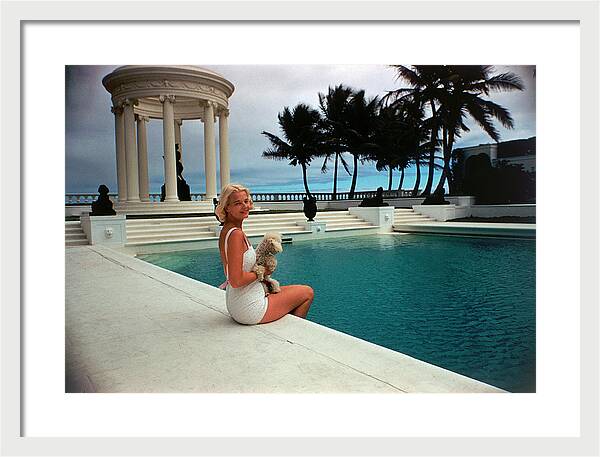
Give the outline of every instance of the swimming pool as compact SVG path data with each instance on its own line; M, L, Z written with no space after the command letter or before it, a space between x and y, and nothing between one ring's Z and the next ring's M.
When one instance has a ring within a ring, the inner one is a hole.
M423 235L394 235L384 234L297 242L284 245L284 252L278 256L279 267L273 276L283 284L303 283L311 285L315 291L315 300L308 316L309 320L513 392L535 392L535 241L529 240ZM223 281L223 273L217 248L204 250L142 255L138 258L215 286Z

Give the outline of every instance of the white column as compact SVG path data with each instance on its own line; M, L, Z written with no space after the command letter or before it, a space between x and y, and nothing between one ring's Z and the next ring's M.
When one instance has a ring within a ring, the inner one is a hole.
M229 110L225 109L220 111L219 120L219 145L220 167L220 185L222 189L230 183L230 164L229 153L228 130L228 124Z
M165 183L165 202L173 202L179 201L177 194L176 159L175 152L174 114L173 105L175 101L175 97L171 95L167 96L161 95L159 99L163 106L163 135L164 151Z
M119 203L124 203L127 198L126 164L124 128L123 107L120 103L116 106L110 107L115 117L115 134L116 156L117 185L118 199Z
M175 119L174 129L175 133L175 143L179 145L179 149L181 153L181 162L183 165L183 151L181 133L182 120L180 119Z
M139 190L138 163L136 139L134 111L134 105L137 104L137 100L130 99L126 99L124 103L124 114L125 147L127 178L127 202L139 202Z
M147 133L146 124L149 120L148 117L137 115L137 133L138 155L139 192L140 200L144 202L150 202L149 193L148 164L147 141Z
M214 125L215 121L214 116L214 107L212 102L207 102L205 107L203 120L204 124L204 141L205 163L206 189L206 200L211 202L213 197L216 197L216 163L215 138Z

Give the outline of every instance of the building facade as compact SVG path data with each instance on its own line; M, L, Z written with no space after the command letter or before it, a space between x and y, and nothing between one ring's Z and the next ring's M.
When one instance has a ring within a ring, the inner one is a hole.
M524 171L532 172L536 172L536 137L526 138L496 143L486 144L456 149L455 153L463 153L463 167L469 158L483 153L489 156L492 166L496 166L498 161L504 161L510 164L522 165Z

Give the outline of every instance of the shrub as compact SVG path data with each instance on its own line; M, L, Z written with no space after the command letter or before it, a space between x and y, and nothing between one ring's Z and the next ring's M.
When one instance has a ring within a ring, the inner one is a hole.
M464 177L456 188L462 193L475 196L477 204L496 204L529 203L535 202L535 173L524 171L521 164L510 164L505 161L498 161L495 167L491 165L489 157L484 153L471 157L465 163Z

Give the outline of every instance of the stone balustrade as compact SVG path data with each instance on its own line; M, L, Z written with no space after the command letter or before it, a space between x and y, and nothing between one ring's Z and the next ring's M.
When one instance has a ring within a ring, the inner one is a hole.
M254 202L287 202L302 201L307 194L299 192L275 192L271 193L252 193L251 196ZM65 193L65 203L67 206L80 205L88 205L97 199L98 193ZM336 200L361 200L365 198L371 198L376 195L376 191L361 191L355 193L351 199L349 192L336 193ZM408 190L394 191L383 191L383 199L406 197L410 197L412 191ZM334 200L332 192L326 193L311 193L319 201L330 201ZM191 193L192 201L201 201L205 200L205 193ZM150 202L160 202L160 193L149 193ZM114 203L118 202L118 194L109 192L109 196Z
M287 192L289 193L252 193L251 195L254 202L274 202L297 201L301 201L308 194L304 193ZM360 200L372 197L376 195L376 191L362 191L358 192L355 192L353 197L351 198L349 192L341 192L336 194L335 200ZM393 191L384 191L383 196L385 198L396 198L410 196L411 191L405 190L399 191L395 190ZM312 193L312 196L316 198L319 201L330 201L334 200L333 193L329 192L324 193Z
M98 193L65 193L65 205L68 206L89 205L93 202L98 198ZM149 193L149 202L160 202L161 193ZM191 193L192 201L204 201L205 193L197 193L192 195ZM117 203L119 201L118 194L114 193L109 193L109 197L113 203Z

